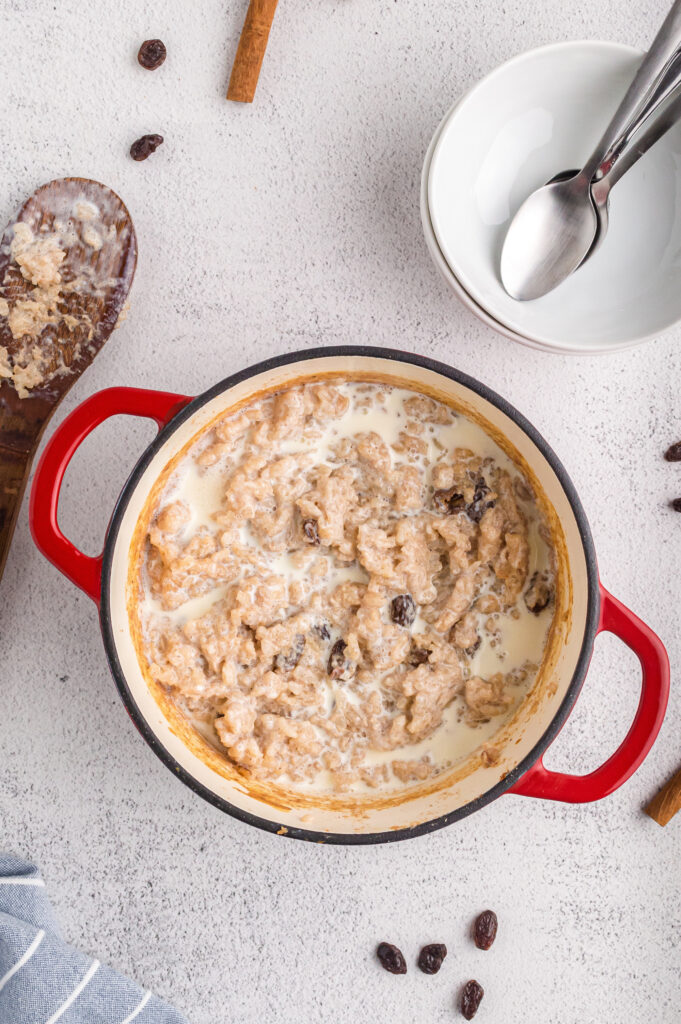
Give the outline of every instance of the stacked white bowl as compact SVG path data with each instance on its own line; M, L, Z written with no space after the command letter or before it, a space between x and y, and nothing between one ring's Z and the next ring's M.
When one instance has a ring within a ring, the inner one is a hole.
M530 302L517 302L505 292L499 276L500 250L511 218L527 196L561 171L580 168L596 144L634 75L642 53L617 43L570 42L533 50L499 67L453 105L437 129L426 154L421 183L421 214L426 241L434 262L459 298L485 323L517 342L545 350L585 354L616 351L654 338L681 319L681 127L675 126L627 173L611 194L609 230L602 244L578 271L550 294Z

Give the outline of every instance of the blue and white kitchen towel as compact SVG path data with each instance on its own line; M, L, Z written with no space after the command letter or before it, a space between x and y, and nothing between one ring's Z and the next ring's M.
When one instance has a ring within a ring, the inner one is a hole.
M0 853L0 1024L133 1024L187 1024L186 1018L148 992L104 965L83 955L62 940L43 882L32 865L12 855Z

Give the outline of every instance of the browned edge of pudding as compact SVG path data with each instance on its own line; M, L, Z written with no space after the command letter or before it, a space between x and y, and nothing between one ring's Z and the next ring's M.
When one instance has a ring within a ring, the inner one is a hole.
M371 812L400 805L452 788L475 772L484 771L489 777L488 789L507 776L511 768L485 764L479 752L474 752L462 763L422 783L385 795L314 795L263 782L252 777L246 768L237 766L215 748L198 732L168 693L151 676L143 649L139 602L139 586L144 558L145 541L152 516L161 493L180 462L201 436L209 432L218 420L268 396L305 384L336 381L340 382L379 383L431 397L481 427L510 459L532 488L536 502L549 528L556 558L555 606L542 661L532 688L523 699L513 715L494 735L494 744L504 752L521 718L528 721L557 690L556 669L561 655L563 638L569 634L572 621L573 587L564 532L559 518L530 466L505 435L495 427L476 409L466 403L453 399L437 388L423 386L400 374L341 370L301 375L252 392L239 401L221 408L210 421L204 424L168 462L151 489L136 524L130 544L126 590L126 610L139 666L146 684L173 734L205 765L255 799L274 809L286 812L316 808L360 818ZM401 824L395 828L411 827L416 821L408 825Z

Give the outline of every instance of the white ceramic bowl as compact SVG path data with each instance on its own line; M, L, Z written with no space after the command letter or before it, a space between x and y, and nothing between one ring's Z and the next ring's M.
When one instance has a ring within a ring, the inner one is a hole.
M435 265L462 303L468 307L481 321L510 339L533 348L545 349L545 345L540 345L511 330L490 316L466 291L453 273L440 248L432 226L428 204L428 180L432 155L443 127L452 112L462 101L457 99L440 123L427 149L421 176L420 211L424 236L429 253Z
M427 206L436 243L459 289L487 315L489 324L517 340L526 340L544 348L568 352L605 352L624 348L654 337L681 319L681 203L677 168L681 163L681 128L673 128L612 191L610 229L601 247L588 263L554 292L533 302L519 303L504 292L498 273L499 254L508 223L525 197L560 170L580 166L594 146L632 78L641 53L623 45L598 42L572 42L540 48L505 63L476 86L451 110L435 141L428 171Z
M479 319L488 326L509 339L536 350L552 351L553 347L528 338L496 320L481 306L477 303L461 284L449 266L440 248L432 226L428 204L428 179L431 159L441 131L450 114L460 103L461 99L454 103L441 122L429 145L424 162L421 180L420 210L423 230L427 248L435 265L461 302Z

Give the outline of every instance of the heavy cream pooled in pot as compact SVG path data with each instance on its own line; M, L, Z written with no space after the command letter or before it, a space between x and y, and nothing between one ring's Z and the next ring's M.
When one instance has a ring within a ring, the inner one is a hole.
M479 748L487 764L499 758L493 739L531 689L541 663L553 615L555 566L549 531L529 487L514 464L478 425L430 397L379 383L349 382L304 384L261 398L214 422L177 461L151 511L144 542L136 608L143 656L153 677L200 732L229 761L258 780L310 793L399 789L442 773Z

